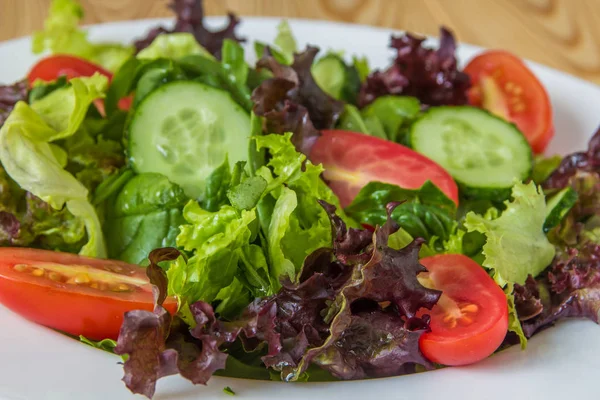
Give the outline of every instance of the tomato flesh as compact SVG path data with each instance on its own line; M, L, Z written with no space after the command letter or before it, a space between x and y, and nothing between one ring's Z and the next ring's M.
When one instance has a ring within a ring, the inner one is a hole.
M0 248L0 303L33 322L74 335L83 335L92 339L117 338L125 312L139 309L152 311L154 307L152 288L146 276L144 268L118 261L87 258L72 254L41 250L18 248ZM177 309L177 301L173 298L168 298L163 306L173 314Z
M309 158L314 164L322 163L325 169L324 177L335 194L339 197L342 207L348 206L364 186L371 182L376 181L394 184L406 189L416 189L421 187L426 181L430 180L437 186L451 199L458 204L458 187L447 171L430 159L404 146L383 139L354 132L335 130L325 130L312 148Z
M41 80L47 82L53 81L61 76L65 76L69 79L80 77L88 77L93 75L97 72L107 77L111 81L113 76L110 72L98 65L77 57L65 55L53 55L39 61L30 71L28 75L28 80L31 86L36 80ZM127 111L131 106L131 97L125 97L119 101L119 109ZM94 103L102 115L104 113L104 106L102 100L98 100Z
M470 61L464 70L470 77L473 86L469 92L470 103L476 106L481 107L516 124L526 137L534 152L539 153L543 152L554 135L554 128L552 118L552 109L548 94L541 83L521 59L505 51L488 51L476 57Z
M467 256L455 254L442 254L421 259L420 261L429 271L418 275L418 279L425 286L444 292L432 310L420 310L419 315L427 314L431 316L431 331L421 336L419 346L426 358L440 364L453 366L471 364L486 358L494 352L504 340L508 327L508 309L505 294L481 266Z

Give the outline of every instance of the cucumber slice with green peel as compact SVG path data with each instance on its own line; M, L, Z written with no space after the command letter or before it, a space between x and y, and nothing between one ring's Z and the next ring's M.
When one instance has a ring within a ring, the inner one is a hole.
M162 86L148 95L137 108L131 118L128 135L128 155L133 168L138 173L157 172L181 186L189 197L196 198L202 196L206 179L216 167L220 166L227 156L231 165L248 159L248 144L250 132L250 115L236 103L227 92L197 82L185 81L176 81Z
M548 199L546 203L547 211L546 217L543 228L544 232L546 233L560 224L578 200L578 195L576 191L570 187L566 187Z
M348 66L341 57L335 54L328 54L316 61L311 68L311 72L318 86L330 96L338 100L344 100L353 104L361 85L360 78L356 69L354 66Z
M458 183L463 195L483 199L501 200L510 196L510 191L516 180L523 181L528 177L532 168L532 151L526 139L516 126L481 109L468 106L443 106L432 107L410 127L410 143L414 150L428 157L446 169Z

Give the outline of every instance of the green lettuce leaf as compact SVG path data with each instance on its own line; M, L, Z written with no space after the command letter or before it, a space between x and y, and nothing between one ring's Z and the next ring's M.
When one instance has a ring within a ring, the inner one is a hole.
M266 189L257 207L261 227L267 238L271 263L271 282L275 289L279 289L281 276L287 276L293 280L300 269L306 257L316 249L331 245L331 228L327 214L317 202L323 200L339 208L339 200L320 177L323 171L323 166L311 164L302 153L297 152L290 139L292 134L262 136L255 138L258 149L267 149L271 156L267 165L258 169L256 174L264 179L267 183ZM356 224L341 212L342 217L355 226Z
M282 244L283 238L290 226L290 219L291 215L298 205L296 193L292 190L284 187L281 193L277 199L275 205L269 226L267 236L269 257L271 262L271 276L274 281L273 286L277 287L281 278L285 276L294 282L297 270L296 267L292 261L286 258Z
M51 127L57 133L49 136L45 133L36 139L40 140L53 141L71 136L78 130L85 118L88 110L91 104L95 99L103 98L108 85L108 78L96 72L92 77L84 77L71 79L68 86L58 89L31 104L31 109L37 113L47 125Z
M512 189L512 201L505 201L506 208L499 217L493 219L493 214L482 216L471 212L467 214L464 225L469 232L476 231L486 235L486 242L483 248L484 261L483 266L493 271L495 280L503 287L507 282L523 284L528 275L536 276L544 270L553 260L555 253L555 248L548 240L543 231L543 227L546 216L546 208L545 197L538 189L534 182L528 184L518 183Z
M277 27L277 35L274 40L274 44L278 47L280 51L284 56L287 62L286 64L291 64L293 60L293 56L297 49L297 44L288 22L286 20L282 20Z
M371 72L368 60L366 56L359 57L357 56L353 56L353 64L359 76L360 82L364 82L370 73Z
M125 46L118 44L92 44L87 37L87 33L79 28L79 24L84 15L83 9L77 0L53 0L51 4L49 14L44 23L44 30L35 32L32 39L32 50L36 55L48 50L54 54L67 54L77 56L89 60L102 66L112 72L116 71L128 57L134 53L134 46Z
M19 186L49 204L53 208L59 210L66 206L69 212L82 220L86 228L88 242L80 249L80 254L95 257L106 257L106 251L100 222L94 208L89 202L87 188L65 169L63 161L57 158L57 153L51 145L51 141L68 137L76 132L85 116L87 109L96 96L100 98L107 83L105 76L96 75L90 78L76 78L71 80L71 87L56 90L31 106L23 102L18 103L0 131L0 160L6 171ZM69 115L62 108L72 111Z
M202 209L196 201L189 201L182 212L188 224L181 225L176 245L193 254L188 260L178 259L169 269L167 273L169 280L169 292L178 297L183 304L191 304L198 300L212 302L222 290L232 284L238 270L238 263L242 250L248 247L252 233L249 225L257 218L255 212L245 210L238 212L235 208L226 205L221 207L218 211L212 212Z
M164 58L177 59L188 55L197 54L208 58L215 59L204 47L202 47L191 33L176 32L174 33L159 35L155 38L149 46L142 50L137 55L138 59L151 59Z
M160 174L152 173L145 173L133 177L126 183L112 201L107 205L104 229L106 236L109 257L136 264L142 262L153 249L164 247L174 247L179 230L179 226L184 223L182 210L188 199L181 188Z
M239 314L252 300L250 292L246 286L241 281L234 277L232 283L228 286L220 290L215 299L220 302L215 309L216 312L228 319L232 319L239 315Z
M413 97L403 96L384 96L379 98L369 105L361 110L350 104L346 104L338 125L340 129L349 130L401 143L406 144L407 140L406 135L406 130L409 125L418 115L420 111L420 104L419 100Z
M527 346L527 339L525 335L515 307L515 301L513 292L514 290L514 284L510 283L505 287L505 292L507 299L509 317L508 330L510 332L514 332L518 336L520 343L521 349L525 350Z

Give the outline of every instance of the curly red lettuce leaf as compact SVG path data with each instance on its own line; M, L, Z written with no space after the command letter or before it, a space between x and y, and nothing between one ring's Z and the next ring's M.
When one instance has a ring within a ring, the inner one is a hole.
M531 275L523 286L515 284L515 305L526 336L530 337L537 332L552 325L558 320L566 318L586 318L600 324L600 245L588 244L584 250L571 249L565 254L555 260L545 275L534 280Z
M0 85L0 127L2 126L15 105L19 101L27 101L28 91L28 84L27 80L22 80L10 85Z
M227 25L221 30L212 31L207 28L204 23L204 9L202 0L173 0L169 7L173 10L176 16L176 22L173 29L169 29L162 27L157 27L148 32L147 36L141 39L137 40L134 44L138 52L150 45L158 35L179 32L190 33L195 37L196 41L217 58L220 59L222 46L225 39L230 39L237 42L242 42L245 40L237 36L235 31L240 22L235 14L229 12Z
M558 189L566 187L570 184L571 178L575 176L577 172L591 172L600 173L600 127L589 140L587 150L573 153L564 157L562 161L558 167L543 184L544 189Z
M196 324L192 330L179 317L172 317L161 305L166 297L167 282L166 276L158 264L159 262L176 260L180 252L172 248L156 249L149 255L150 265L147 274L153 285L156 303L154 312L138 310L125 313L124 320L114 352L120 355L129 355L124 364L124 374L123 381L132 392L142 394L150 398L154 395L157 379L178 373L195 384L205 384L216 370L225 368L227 355L218 349L223 343L235 340L235 336L226 335L226 331L216 317L210 304L199 302L189 308Z
M415 311L423 307L431 309L439 298L440 292L423 287L417 282L416 275L426 269L418 263L418 252L421 242L415 242L404 249L394 250L387 246L388 236L398 229L391 219L374 233L370 243L364 240L365 231L349 230L338 218L332 217L332 227L335 242L333 254L322 251L306 260L319 265L306 265L302 275L306 279L306 269L313 272L300 286L310 284L313 300L305 313L298 314L299 307L297 297L292 296L278 306L288 315L291 310L303 318L295 318L284 325L278 325L284 343L288 340L295 344L287 354L279 354L274 368L281 370L281 377L285 380L297 380L312 362L341 379L355 379L365 377L377 377L412 372L418 363L429 369L432 365L423 357L418 348L418 337L429 328L429 317L420 318L414 317ZM342 259L352 261L346 265L337 255L337 249L342 249ZM348 257L349 241L357 257ZM353 241L348 238L350 231L360 236ZM332 208L326 205L326 211L331 214ZM306 349L302 354L299 347ZM360 355L355 352L361 347Z
M359 95L359 106L363 107L371 103L379 97L387 95L400 95L417 97L423 104L432 106L441 105L462 105L468 103L467 92L471 85L468 75L458 70L455 53L456 47L456 42L452 33L443 26L440 30L440 44L438 49L424 47L425 38L415 36L409 33L399 37L392 36L390 46L397 50L397 55L392 65L384 71L375 71L367 77L361 88Z
M309 45L304 52L295 54L291 67L280 63L267 50L263 58L257 63L257 67L268 69L273 73L273 77L262 82L252 93L255 114L265 118L264 130L268 133L280 133L293 132L292 141L298 150L305 154L309 153L310 149L320 134L319 130L333 128L343 111L343 102L334 99L328 95L318 86L311 73L311 67L319 49Z

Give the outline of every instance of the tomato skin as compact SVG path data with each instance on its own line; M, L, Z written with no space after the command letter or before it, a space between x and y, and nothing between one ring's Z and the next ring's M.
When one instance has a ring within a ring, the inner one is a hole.
M53 55L40 60L30 71L28 75L29 84L32 85L36 80L49 81L53 81L61 76L65 76L69 79L80 77L86 77L94 75L97 72L105 76L112 81L113 74L98 65L81 58L67 55ZM131 97L125 97L119 101L119 109L126 111L130 109L132 100ZM96 105L101 114L104 114L104 106L102 100L97 100Z
M52 81L63 75L70 79L83 76L91 76L98 72L112 80L112 74L100 66L83 59L77 57L65 55L53 55L40 60L31 70L28 75L28 79L31 85L38 79L45 81Z
M554 131L551 102L543 85L521 59L506 51L487 51L472 59L463 71L469 75L473 86L469 92L470 103L475 106L482 107L516 124L526 137L535 153L542 153L545 149L554 135ZM493 81L497 89L492 91L485 79Z
M340 199L342 207L348 206L364 186L373 181L378 181L397 185L406 189L416 189L421 187L427 180L431 180L437 186L451 199L458 205L458 187L447 171L430 159L404 146L379 138L354 132L338 130L324 130L312 149L309 158L315 164L322 163L325 169L324 177L333 191Z
M505 338L508 327L508 309L505 294L481 266L467 256L456 254L442 254L421 259L420 263L428 269L429 273L419 274L419 280L426 276L436 289L442 290L442 296L432 310L420 310L419 315L427 314L431 316L431 331L422 335L419 344L421 350L426 358L440 364L454 366L471 364L487 358L498 348ZM456 325L452 326L452 319L446 320L453 311L463 315L456 320ZM446 306L453 303L459 305L460 309ZM475 310L466 311L475 305Z
M36 323L74 335L83 335L91 339L99 340L104 338L117 339L125 312L138 309L152 311L154 307L153 295L144 268L119 261L94 259L71 254L42 250L19 248L0 248L0 303L24 317ZM121 270L120 276L145 283L127 292L116 292L109 289L101 290L83 286L54 281L45 276L39 277L27 272L17 272L14 268L19 263L41 268L50 264L59 266L58 268L73 266L83 266L90 272L102 273L108 268ZM177 311L177 301L169 297L163 306L172 314Z

